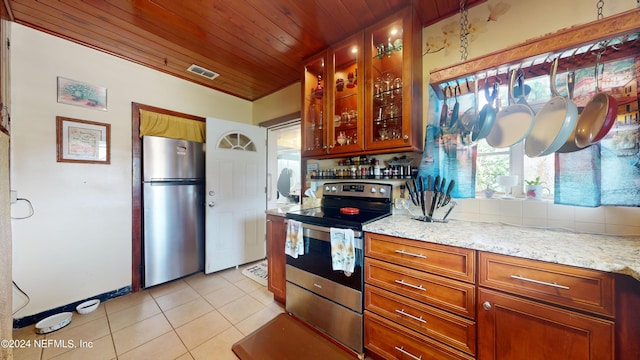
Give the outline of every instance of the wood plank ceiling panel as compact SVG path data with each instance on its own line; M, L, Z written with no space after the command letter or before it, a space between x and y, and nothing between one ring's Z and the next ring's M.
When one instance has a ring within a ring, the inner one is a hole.
M423 24L458 12L459 0L233 0L191 0L187 1L159 0L7 0L8 4L17 22L175 76L251 101L255 100L299 81L303 60L325 48L359 31L408 5L415 5ZM217 79L210 80L185 70L192 63L221 74ZM470 6L487 0L469 0Z
M175 75L211 87L210 81L202 77L183 71L196 59L206 60L206 58L166 41L162 38L149 33L142 34L130 24L111 17L104 24L96 21L92 24L80 20L84 16L77 7L67 7L63 4L52 0L42 0L41 3L52 2L58 7L62 7L65 12L49 11L38 11L31 15L37 27L46 28L54 24L59 32L65 33L67 38L76 40L84 44L100 43L98 49L108 52L161 71L171 73ZM234 92L245 91L254 91L255 86L243 86L244 81L231 81L227 86ZM17 17L24 11L29 12L34 11L27 6L15 5L14 13ZM228 69L239 80L247 75L233 68ZM176 59L182 62L179 68L173 67ZM167 65L163 64L166 58L172 59ZM127 27L131 27L131 32L124 31ZM25 5L35 4L32 2L25 2Z

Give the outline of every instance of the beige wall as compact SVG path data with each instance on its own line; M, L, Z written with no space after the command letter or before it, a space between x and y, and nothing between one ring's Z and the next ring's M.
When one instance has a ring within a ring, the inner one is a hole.
M131 101L204 117L208 116L251 124L251 103L90 49L17 24L12 24L11 69L12 80L11 185L20 197L29 199L33 205L35 215L23 220L12 220L14 280L32 297L30 304L15 315L19 318L120 288L131 284L131 169ZM111 165L100 165L56 162L56 115L111 124ZM56 102L56 81L57 75L106 87L108 91L108 111L98 111ZM11 206L14 217L28 215L25 201Z
M298 82L287 87L277 92L264 97L253 102L252 105L253 124L258 124L264 121L269 120L300 111L301 103L301 84Z

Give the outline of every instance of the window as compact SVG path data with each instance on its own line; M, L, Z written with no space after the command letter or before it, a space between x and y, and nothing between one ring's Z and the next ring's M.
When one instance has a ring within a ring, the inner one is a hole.
M498 186L496 179L498 175L517 175L519 179L518 190L514 195L519 195L523 190L524 180L532 180L538 177L551 191L550 197L553 197L554 179L554 156L550 155L542 157L530 158L524 155L524 149L522 141L508 148L498 149L491 147L483 138L477 144L476 192L480 193L484 189L489 188L500 191L505 190ZM525 80L529 93L525 92L528 104L537 112L551 97L549 78L548 74ZM497 98L498 110L508 105L508 84L500 84ZM566 87L566 74L558 74L558 90L563 92ZM487 103L483 88L478 95L479 102L478 106L479 110Z

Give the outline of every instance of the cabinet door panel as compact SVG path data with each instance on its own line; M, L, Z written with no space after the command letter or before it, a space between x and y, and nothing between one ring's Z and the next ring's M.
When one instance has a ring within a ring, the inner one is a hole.
M478 359L498 359L583 360L600 360L613 359L614 327L613 322L538 303L528 300L480 288L478 298L478 330L480 335L478 339Z
M302 91L301 128L302 156L313 156L322 155L326 153L328 146L328 141L325 130L328 125L327 120L328 117L325 111L328 98L326 88L326 73L327 53L326 51L313 57L306 61L302 77Z
M285 218L281 216L267 215L267 238L268 280L268 290L274 294L274 299L284 304L286 296L286 287L285 266L286 260L284 252L284 246L286 235L286 231Z
M333 154L355 153L364 150L364 130L363 126L364 112L363 100L364 96L364 38L363 34L359 33L332 47L331 54L331 68L328 81L331 89L330 107L328 135L330 147L329 152Z

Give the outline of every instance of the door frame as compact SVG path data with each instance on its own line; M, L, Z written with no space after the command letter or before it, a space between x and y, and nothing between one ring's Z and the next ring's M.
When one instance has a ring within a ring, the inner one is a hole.
M140 290L142 286L142 273L143 269L142 256L142 241L143 237L142 232L143 227L142 222L142 144L140 137L140 110L144 110L162 114L184 118L199 121L206 122L206 118L177 112L148 105L132 102L132 186L132 268L131 291L136 292Z

